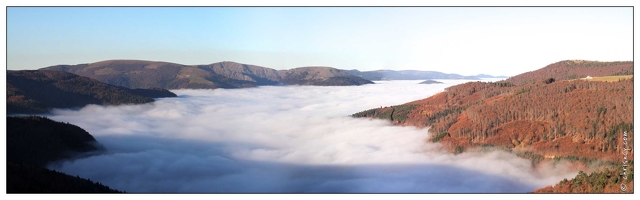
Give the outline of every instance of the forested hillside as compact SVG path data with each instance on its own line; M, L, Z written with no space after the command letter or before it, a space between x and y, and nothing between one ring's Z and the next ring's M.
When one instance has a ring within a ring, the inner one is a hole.
M63 173L43 168L9 162L8 161L6 171L7 169L7 193L11 194L14 193L123 193L120 191L114 190L100 183L78 177L71 176Z
M22 164L43 167L50 162L63 159L71 158L77 154L99 150L99 148L93 136L81 128L71 124L56 122L44 117L32 116L24 117L7 117L7 130L6 134L7 144L7 160Z
M400 105L364 111L353 115L355 117L370 117L390 120L398 124L422 127L428 127L432 142L441 142L446 149L455 153L459 153L477 148L495 148L510 151L520 156L531 160L534 165L547 161L569 161L584 168L593 166L596 162L601 167L613 167L621 165L622 154L625 148L633 148L633 78L612 82L589 81L585 80L557 81L555 77L548 77L543 74L527 74L528 77L545 77L534 81L525 81L521 84L515 84L510 80L493 83L471 82L450 87L444 91L428 98ZM568 72L581 71L580 66ZM589 62L582 62L587 64L583 68L590 68ZM633 158L633 149L628 154ZM547 72L548 67L539 71Z
M626 171L619 168L614 168L610 170L607 168L601 171L595 171L588 174L582 171L580 171L576 177L570 180L565 179L554 185L538 189L533 193L626 193L630 194L633 193L633 163L632 161ZM620 174L626 174L621 177Z
M572 156L591 159L608 159L619 151L622 131L633 131L633 80L628 80L615 83L579 81L563 81L546 84L542 82L517 86L502 82L496 83L472 82L447 88L445 92L437 94L432 97L402 105L370 110L354 114L355 117L373 117L393 120L395 123L423 127L430 126L429 132L439 141L444 142L452 148L460 146L467 148L474 146L489 145L511 149L528 149L537 155L550 157L561 156Z
M21 114L44 113L53 108L68 108L81 107L90 104L109 105L132 104L147 103L155 100L152 98L167 97L175 97L176 95L164 89L140 89L134 90L126 88L113 86L88 78L65 72L48 70L25 70L21 71L7 71L7 114Z

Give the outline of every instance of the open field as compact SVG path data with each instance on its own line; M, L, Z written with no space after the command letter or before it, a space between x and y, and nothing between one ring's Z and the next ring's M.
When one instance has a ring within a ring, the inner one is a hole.
M609 82L616 82L616 81L628 79L633 78L633 75L622 75L620 76L612 76L594 77L590 78L592 79L580 78L580 80L596 81Z

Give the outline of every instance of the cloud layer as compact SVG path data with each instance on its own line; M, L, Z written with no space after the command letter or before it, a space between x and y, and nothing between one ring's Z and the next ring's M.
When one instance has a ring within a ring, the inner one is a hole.
M121 106L87 106L79 110L55 110L51 119L73 123L90 132L107 150L104 154L54 164L50 168L98 181L113 188L129 192L152 193L412 193L523 193L551 184L576 173L559 168L533 169L529 161L501 151L479 152L472 151L456 155L440 151L438 145L424 141L429 137L426 129L394 126L384 120L352 119L349 114L376 107L394 105L427 97L461 81L448 81L444 84L430 85L416 84L421 81L392 81L369 85L349 87L275 86L244 89L188 90L175 90L179 97L163 99L150 104Z

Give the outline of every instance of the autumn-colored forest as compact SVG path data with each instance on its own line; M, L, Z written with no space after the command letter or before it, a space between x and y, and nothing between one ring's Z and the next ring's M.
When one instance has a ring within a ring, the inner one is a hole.
M459 153L476 148L494 148L510 151L522 157L532 160L532 164L564 160L574 163L576 169L591 171L621 166L623 150L629 149L629 157L633 159L633 78L614 82L605 82L581 80L573 80L565 74L581 74L584 69L601 72L605 75L621 75L619 68L625 67L623 73L633 72L633 64L629 62L612 62L604 63L589 61L564 61L555 63L537 71L523 74L503 81L491 83L483 82L471 82L450 87L444 91L428 98L400 105L368 110L352 115L356 117L369 117L387 119L401 125L409 125L421 127L429 127L430 142L440 142L445 149L455 153ZM560 74L559 69L569 69ZM538 78L531 81L531 77Z

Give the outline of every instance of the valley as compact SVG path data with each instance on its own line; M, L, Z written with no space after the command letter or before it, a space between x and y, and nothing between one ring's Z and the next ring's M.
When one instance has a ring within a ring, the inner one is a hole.
M379 165L389 166L393 173L408 173L417 177L416 181L431 185L437 182L422 182L432 176L410 171L426 167L442 170L436 164L483 176L497 184L494 189L472 190L461 185L452 190L426 190L420 187L399 188L383 187L376 191L401 192L533 192L546 193L583 192L610 193L623 186L633 185L633 173L624 180L614 174L620 172L623 137L621 133L629 133L624 138L633 141L633 79L627 62L602 63L563 61L541 68L539 72L565 70L565 74L575 74L584 67L616 69L584 80L574 79L575 75L562 75L543 78L535 71L495 82L485 81L437 79L423 82L407 80L381 81L356 87L333 86L348 85L359 79L346 75L342 70L319 67L304 67L281 72L227 62L206 66L231 85L239 83L233 87L202 90L197 87L167 90L162 88L134 89L127 87L158 86L171 86L161 79L131 79L137 73L121 71L140 61L115 61L108 65L59 67L59 70L93 74L86 77L49 69L10 72L7 103L22 109L9 109L13 113L39 113L54 120L75 124L87 130L111 153L41 161L37 166L54 161L58 163L47 168L99 182L120 191L135 192L204 192L245 191L238 188L176 189L177 185L160 185L148 183L151 177L140 179L140 184L147 182L150 188L128 186L124 183L132 174L113 168L98 173L84 170L106 165L114 159L123 159L122 166L152 168L157 166L128 160L127 154L142 155L152 154L162 159L160 167L168 175L162 180L171 182L175 173L164 166L179 159L176 155L196 156L194 161L215 167L206 173L227 174L222 168L234 166L242 173L255 170L254 165L270 168L265 173L280 173L272 170L287 168L307 173L318 170L311 166L321 165L330 169L353 165L384 171ZM142 140L169 145L168 149L145 143L139 149L119 145ZM501 163L497 169L478 168L473 162L490 162ZM191 179L217 184L226 179L208 176L201 179L196 175ZM299 191L340 191L310 184ZM156 70L168 65L142 61L144 70ZM335 178L324 179L344 184L347 174L328 172ZM223 165L212 164L207 158L212 155L227 159ZM56 103L63 96L81 101L72 105ZM183 147L194 145L213 154L199 154ZM129 78L117 87L101 81L114 83L122 73ZM383 181L387 178L364 173L361 178ZM298 191L292 190L255 187L253 191ZM177 78L194 80L194 74L178 73ZM355 119L350 117L378 118L390 122ZM496 186L513 180L515 188ZM300 180L287 179L280 183L287 185ZM377 138L361 140L363 134ZM36 88L49 88L46 95ZM28 169L22 166L11 166L17 170ZM391 181L397 184L403 181L395 178ZM182 66L182 71L196 69ZM235 73L239 66L245 73ZM461 176L452 183L464 181ZM251 145L234 146L238 142ZM448 175L454 171L439 171ZM144 177L145 171L135 171ZM411 169L404 172L396 167ZM90 77L102 78L98 82ZM238 179L242 184L249 180ZM171 141L180 141L173 146ZM368 190L349 190L355 192Z
M9 3L5 10L5 101L5 138L7 199L35 195L60 194L65 197L101 198L104 193L128 193L106 198L155 198L159 195L193 199L234 198L242 194L300 198L298 194L330 194L330 198L382 194L389 198L442 198L483 194L495 198L547 198L546 193L599 194L634 193L635 86L634 67L634 6L630 3L540 3L524 5L429 4L414 6L393 1L382 5L341 2L311 6L269 2L201 5L187 2L163 6L147 6L126 1L127 5L99 6L76 6L71 3L45 6L34 3ZM586 195L594 199L607 196Z

